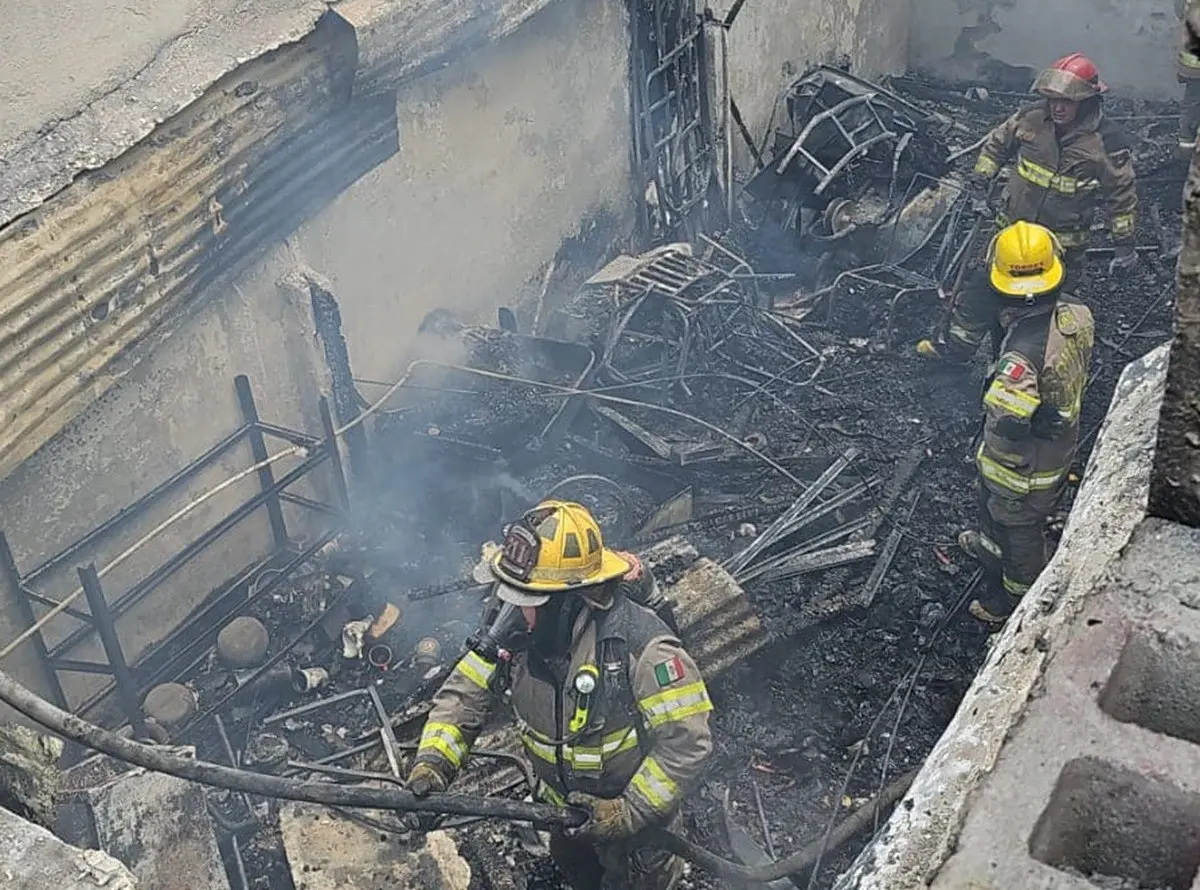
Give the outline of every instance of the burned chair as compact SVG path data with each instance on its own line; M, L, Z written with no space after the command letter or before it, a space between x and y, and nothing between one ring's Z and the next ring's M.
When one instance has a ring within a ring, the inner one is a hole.
M932 199L925 192L938 191L939 179L946 171L945 151L934 135L940 123L924 111L882 87L828 66L817 66L788 86L780 100L786 109L785 121L770 134L769 159L746 186L746 193L758 203L766 219L786 233L794 249L797 239L806 257L853 254L855 265L896 260L926 239L901 238L894 248L887 244L907 206L915 201L941 212L958 195L943 192Z

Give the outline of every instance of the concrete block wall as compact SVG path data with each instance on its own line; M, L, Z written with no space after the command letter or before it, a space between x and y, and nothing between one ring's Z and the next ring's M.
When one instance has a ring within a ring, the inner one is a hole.
M1167 348L1161 347L1126 368L1119 381L1059 547L1046 569L995 641L988 658L906 796L877 837L836 885L837 890L918 890L932 885L965 890L1058 888L1065 878L1058 870L1024 853L1034 826L1048 804L1062 768L1073 758L1096 756L1121 762L1128 749L1113 749L1111 733L1124 731L1095 704L1109 679L1093 670L1096 687L1081 691L1068 651L1093 659L1094 666L1121 653L1117 640L1106 650L1096 628L1134 623L1150 610L1130 611L1120 621L1102 614L1111 571L1143 522L1149 491L1156 420L1162 401L1167 369ZM1023 735L1046 689L1058 689L1064 670L1069 681L1059 713L1043 711L1038 735ZM1097 775L1084 762L1067 774L1069 780ZM951 858L958 858L956 878L942 877ZM1007 748L1020 737L1024 747L1011 756ZM1196 559L1180 549L1170 559Z
M1036 693L974 800L958 840L957 849L930 885L934 888L1037 888L1077 890L1108 886L1102 878L1122 880L1117 886L1190 890L1200 887L1200 530L1149 518L1140 526L1117 564L1074 619L1069 639L1058 642Z
M1052 5L1032 0L915 0L909 48L909 67L951 78L993 80L996 70L990 63L1037 69L1070 52L1084 52L1096 62L1106 83L1123 93L1151 97L1173 97L1180 91L1174 76L1179 27L1172 0L1066 0Z

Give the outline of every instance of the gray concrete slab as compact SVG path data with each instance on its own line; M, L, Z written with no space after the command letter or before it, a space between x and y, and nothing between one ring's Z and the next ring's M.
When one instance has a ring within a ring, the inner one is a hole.
M0 165L0 226L68 184L80 171L97 168L149 134L153 127L181 110L225 74L243 62L305 35L328 7L323 0L183 0L160 4L148 0L63 0L55 3L11 4L6 8L4 50L0 55Z
M137 771L123 776L91 792L91 803L99 844L106 852L128 864L140 883L155 890L229 890L229 884L207 809L204 786L162 774Z
M285 851L296 887L302 890L341 890L348 887L382 890L386 888L422 888L426 890L468 890L471 874L470 867L460 855L452 838L445 832L436 831L422 836L410 847L389 836L344 818L325 808L308 804L288 803L280 811L280 830Z
M95 890L102 887L106 890L137 890L138 882L121 862L98 850L84 850L61 841L50 832L0 807L0 887L11 890Z
M1200 612L1183 605L1184 595L1200 586L1200 531L1149 518L1140 526L1107 583L1100 585L1072 621L1069 639L1054 649L1043 681L974 801L958 841L958 848L931 886L937 888L981 887L1066 888L1097 886L1079 875L1124 879L1136 887L1189 890L1200 873L1200 712L1193 696L1200 685Z

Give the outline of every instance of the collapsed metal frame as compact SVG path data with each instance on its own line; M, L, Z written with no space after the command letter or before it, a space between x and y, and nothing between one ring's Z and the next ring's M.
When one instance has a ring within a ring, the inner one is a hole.
M300 464L277 479L269 464L257 468L259 490L111 602L106 597L94 562L76 568L90 611L68 607L61 612L81 624L52 646L39 628L30 639L42 665L51 698L61 708L84 717L116 692L126 718L140 736L147 732L139 703L143 692L166 679L177 677L200 661L213 646L219 628L270 593L336 534L329 531L298 551L289 550L290 540L282 508L284 502L341 521L349 509L349 494L328 402L323 396L318 405L324 434L319 438L261 420L248 377L240 374L234 381L243 424L149 492L26 573L19 570L4 532L0 531L0 578L11 587L27 629L38 625L35 605L53 608L59 603L35 589L35 583L180 489L241 444L248 441L255 466L268 460L266 436L306 449ZM266 510L275 550L216 589L206 604L161 641L148 648L132 666L127 661L117 631L119 620L213 544L260 508ZM338 505L323 503L287 490L328 461ZM110 676L113 681L75 707L70 706L59 676L64 672ZM109 664L69 658L71 651L98 634ZM268 570L273 575L265 584L248 589L251 579Z
M645 201L640 202L645 230L651 233L657 225L664 233L684 234L691 238L700 230L701 220L696 218L710 196L714 181L716 159L709 102L708 49L703 19L697 14L695 0L645 1L635 4L632 14L633 146L635 168L643 183L654 183L658 205L657 219Z

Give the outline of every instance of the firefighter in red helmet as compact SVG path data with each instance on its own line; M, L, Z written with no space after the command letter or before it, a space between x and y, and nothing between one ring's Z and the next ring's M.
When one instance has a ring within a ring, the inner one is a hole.
M1017 111L988 135L973 171L976 186L983 187L1010 161L1014 170L1004 193L1000 225L1022 220L1050 228L1066 252L1066 266L1073 274L1068 288L1078 292L1090 230L1098 212L1104 209L1115 252L1109 268L1109 274L1131 268L1138 262L1133 239L1138 198L1129 140L1104 116L1101 96L1107 90L1093 61L1079 53L1071 53L1040 72L1032 88L1042 99Z

